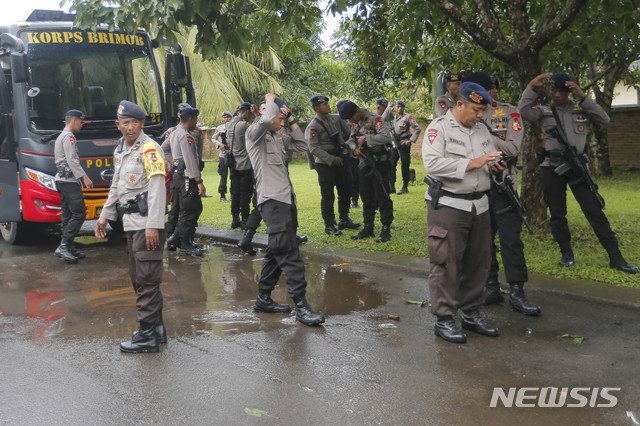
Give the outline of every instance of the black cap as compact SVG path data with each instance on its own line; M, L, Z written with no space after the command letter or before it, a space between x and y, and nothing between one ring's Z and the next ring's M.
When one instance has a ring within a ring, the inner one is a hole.
M177 107L180 112L183 108L190 107L191 107L191 105L187 103L179 103Z
M346 101L340 105L339 110L339 114L342 119L351 119L359 109L357 105L353 102L349 101Z
M84 119L85 117L84 113L82 111L75 109L70 109L72 110L68 110L65 114L65 118L68 117L75 117L80 119Z
M252 104L249 102L243 102L239 107L240 110L244 109L248 110L252 110L251 109Z
M564 92L569 92L572 90L566 86L566 82L570 81L574 81L568 74L560 72L553 74L550 78L553 83L553 86L557 89Z
M483 87L476 83L470 82L465 82L461 84L459 95L469 102L479 104L491 104L492 102L491 98L487 91Z
M376 101L376 105L385 105L389 103L389 101L387 99L383 98L378 98ZM338 107L339 109L339 106Z
M230 111L226 111L226 109L222 114L223 118L225 116L233 117L232 113Z
M447 72L444 78L445 82L453 82L462 81L462 77L461 74Z
M463 82L471 82L476 83L483 87L484 89L488 91L492 89L493 83L492 79L491 79L490 75L484 72L473 72L461 78Z
M117 116L121 118L125 118L129 117L141 120L145 120L146 115L142 108L136 104L130 101L126 100L122 100L119 105L117 112Z
M404 107L406 106L404 101L400 100L397 100L395 101L396 105L401 105L399 106Z
M189 107L185 107L181 110L180 111L181 116L195 116L197 117L200 111L198 109L188 106Z
M324 95L319 94L314 96L310 99L310 100L312 107L314 107L319 105L322 103L330 101L328 97Z
M345 99L337 101L336 105L336 109L339 110L342 105L346 102L347 102L347 100L343 100Z

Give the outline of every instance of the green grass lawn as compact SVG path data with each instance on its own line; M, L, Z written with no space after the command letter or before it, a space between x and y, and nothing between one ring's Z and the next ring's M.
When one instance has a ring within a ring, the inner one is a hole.
M363 250L378 251L415 256L428 257L426 232L427 212L423 196L427 186L422 182L426 173L419 159L412 158L412 166L416 171L416 184L409 186L409 194L399 196L392 195L395 210L391 241L379 245L372 239L354 241L348 237L359 230L344 230L343 235L338 237L325 235L320 210L320 193L316 172L310 169L305 161L297 160L290 164L290 175L297 196L300 228L297 233L309 235L309 245L319 247L330 246L357 247ZM607 256L572 195L568 190L568 220L572 234L576 265L570 268L561 268L558 264L560 252L550 233L541 227L534 229L536 233L532 236L524 229L522 234L529 271L560 278L583 279L640 288L640 275L628 275L610 268ZM605 211L619 240L622 253L629 262L637 265L640 261L640 171L615 171L613 177L596 180L607 203ZM220 179L217 173L217 163L208 162L203 174L208 193L214 197L204 199L204 209L199 224L222 228L230 228L231 218L229 203L220 203L217 194L217 187ZM354 221L362 223L362 210L353 208L350 215ZM381 227L378 215L375 226L377 235ZM257 232L266 232L263 224ZM401 182L400 171L398 166L398 182Z

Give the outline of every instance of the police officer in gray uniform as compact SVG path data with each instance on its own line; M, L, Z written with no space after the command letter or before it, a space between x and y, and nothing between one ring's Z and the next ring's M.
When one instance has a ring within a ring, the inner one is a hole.
M483 120L490 132L497 148L507 156L514 158L502 175L494 177L489 195L492 233L491 244L491 266L485 289L485 305L504 302L498 279L499 265L497 258L497 248L495 244L495 234L499 233L502 260L504 265L505 275L510 288L509 295L509 304L512 309L527 315L538 315L541 311L540 307L529 302L524 294L524 284L528 279L528 271L524 254L524 247L521 237L523 220L510 204L508 196L504 192L504 187L496 181L513 181L513 191L517 192L517 171L515 161L519 154L524 132L520 113L513 105L496 101L497 85L488 73L474 72L462 78L464 82L474 82L486 89L493 101L484 113Z
M345 168L344 162L349 153L345 141L350 137L350 127L336 114L330 114L329 98L323 95L316 95L311 98L311 104L317 114L307 126L305 132L305 138L309 144L309 150L315 159L315 169L318 174L318 180L321 192L321 211L325 226L325 233L336 236L341 235L341 229L356 229L361 225L353 222L349 216L351 193L351 184L348 172ZM334 207L334 187L338 193L338 208L340 219L336 226Z
M300 255L296 236L297 222L297 213L294 194L285 161L285 150L303 152L309 149L295 118L289 114L290 110L284 102L273 94L265 94L266 106L261 117L246 130L246 146L253 168L256 182L257 206L267 227L268 243L258 286L259 292L254 308L255 312L286 313L290 311L290 306L286 304L279 304L271 299L271 294L280 276L284 272L289 296L294 300L296 311L296 319L306 325L314 326L325 322L324 316L313 312L306 299L306 290L305 267ZM287 115L291 131L290 136L278 132L283 126Z
M226 125L233 117L230 111L224 111L222 114L223 123L216 127L211 139L218 150L218 155L219 159L218 164L218 173L220 177L220 182L218 188L218 192L220 195L220 202L229 202L226 198L227 189L228 167L226 160L227 153L226 136Z
M393 213L393 203L388 194L391 167L389 154L392 143L390 128L379 115L364 109L359 108L355 103L348 101L341 105L339 112L341 118L350 120L352 124L351 136L348 143L355 157L359 159L359 177L360 193L363 203L363 211L364 227L359 233L351 236L352 239L360 239L374 236L374 226L376 207L379 211L382 228L376 242L383 243L389 241L391 237L390 229L394 218Z
M120 344L120 351L133 353L158 352L158 343L166 343L167 339L162 317L163 298L160 289L163 268L162 264L164 244L166 236L164 231L166 202L165 174L166 170L164 155L160 146L142 131L146 115L139 106L132 102L124 100L119 103L117 125L123 136L120 140L114 152L115 170L107 201L95 226L95 237L100 238L106 237L106 226L109 220L117 220L120 213L123 218L123 223L127 238L130 269L129 273L137 297L136 302L139 330L134 333L131 340Z
M392 166L391 175L391 183L395 189L396 171L398 159L401 163L401 171L403 182L403 186L396 194L400 195L408 193L408 186L410 178L411 144L416 142L421 132L421 128L411 114L405 114L405 103L401 100L395 101L395 108L396 114L393 118L394 142L395 148L392 152L391 162Z
M73 245L73 241L82 226L86 216L86 207L81 187L92 188L93 184L81 166L78 155L75 134L81 130L84 114L78 110L68 110L65 115L65 128L57 138L55 142L54 153L54 159L57 170L55 177L56 186L61 197L61 242L54 252L55 256L63 259L69 263L77 263L78 259L86 258L84 253L78 251Z
M239 107L236 114L231 121L227 122L227 132L226 136L228 149L233 157L233 163L230 167L231 193L231 199L232 229L239 228L245 229L250 213L251 201L254 191L253 173L251 168L251 164L246 149L245 133L250 124L249 121L252 115L252 104L248 102L244 102Z
M437 316L435 334L450 342L466 343L466 335L458 329L453 318L460 308L462 312L462 328L484 335L494 337L499 335L498 329L489 325L478 310L483 303L483 290L488 274L490 263L490 243L491 231L487 191L490 187L490 172L501 173L506 167L500 163L502 156L496 149L489 132L480 121L491 100L485 89L474 83L462 83L456 106L442 117L435 119L427 129L427 135L422 148L423 163L430 176L442 185L440 189L430 185L425 195L428 209L428 225L427 230L430 267L428 282L432 305L432 313Z
M557 127L563 128L570 146L574 147L579 155L585 154L588 125L588 119L599 125L607 124L610 120L606 112L594 101L587 96L571 77L564 73L559 72L554 74L544 73L531 80L522 94L518 107L523 118L529 121L541 121L546 142L544 151L540 156L544 199L550 211L552 233L561 250L562 257L559 264L564 267L569 267L575 264L574 256L571 246L571 236L566 217L566 188L568 184L597 237L609 256L610 267L631 274L638 273L638 267L627 262L620 252L617 239L598 199L578 173L572 170L560 175L555 170L567 161L563 154L564 146L558 139ZM543 87L548 80L551 84L552 105L532 106L538 95L537 90ZM561 123L557 123L552 109L555 108ZM578 100L568 99L571 91Z
M200 173L197 141L191 133L196 127L199 110L191 107L186 107L181 110L180 117L180 123L170 135L169 140L171 151L171 155L174 161L172 177L172 184L178 192L180 209L175 230L179 243L181 255L200 256L205 252L193 242L198 219L203 209L201 198L207 193Z
M444 78L445 82L446 93L438 97L436 100L434 108L435 117L439 117L445 115L447 111L453 108L456 104L458 95L462 81L462 77L461 74L453 73L446 73Z

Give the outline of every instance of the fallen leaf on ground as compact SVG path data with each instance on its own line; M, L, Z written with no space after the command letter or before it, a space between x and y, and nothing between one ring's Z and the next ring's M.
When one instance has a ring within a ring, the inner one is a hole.
M348 263L339 263L341 264L336 264L330 265L333 267L342 268L346 268L350 266L350 264Z
M564 338L569 338L573 339L573 343L576 344L582 344L585 338L581 336L577 335L564 334L559 337Z
M251 408L246 407L244 411L246 412L244 413L257 417L261 417L264 415L268 415L268 412L263 410Z
M397 315L389 314L387 315L388 319L395 320L400 320L400 317Z

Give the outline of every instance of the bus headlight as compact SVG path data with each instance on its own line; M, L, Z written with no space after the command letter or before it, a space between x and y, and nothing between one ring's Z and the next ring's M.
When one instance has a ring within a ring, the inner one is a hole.
M34 170L29 168L25 168L26 171L30 179L34 181L39 183L45 187L53 191L57 191L55 180L54 176L49 175L39 171Z

